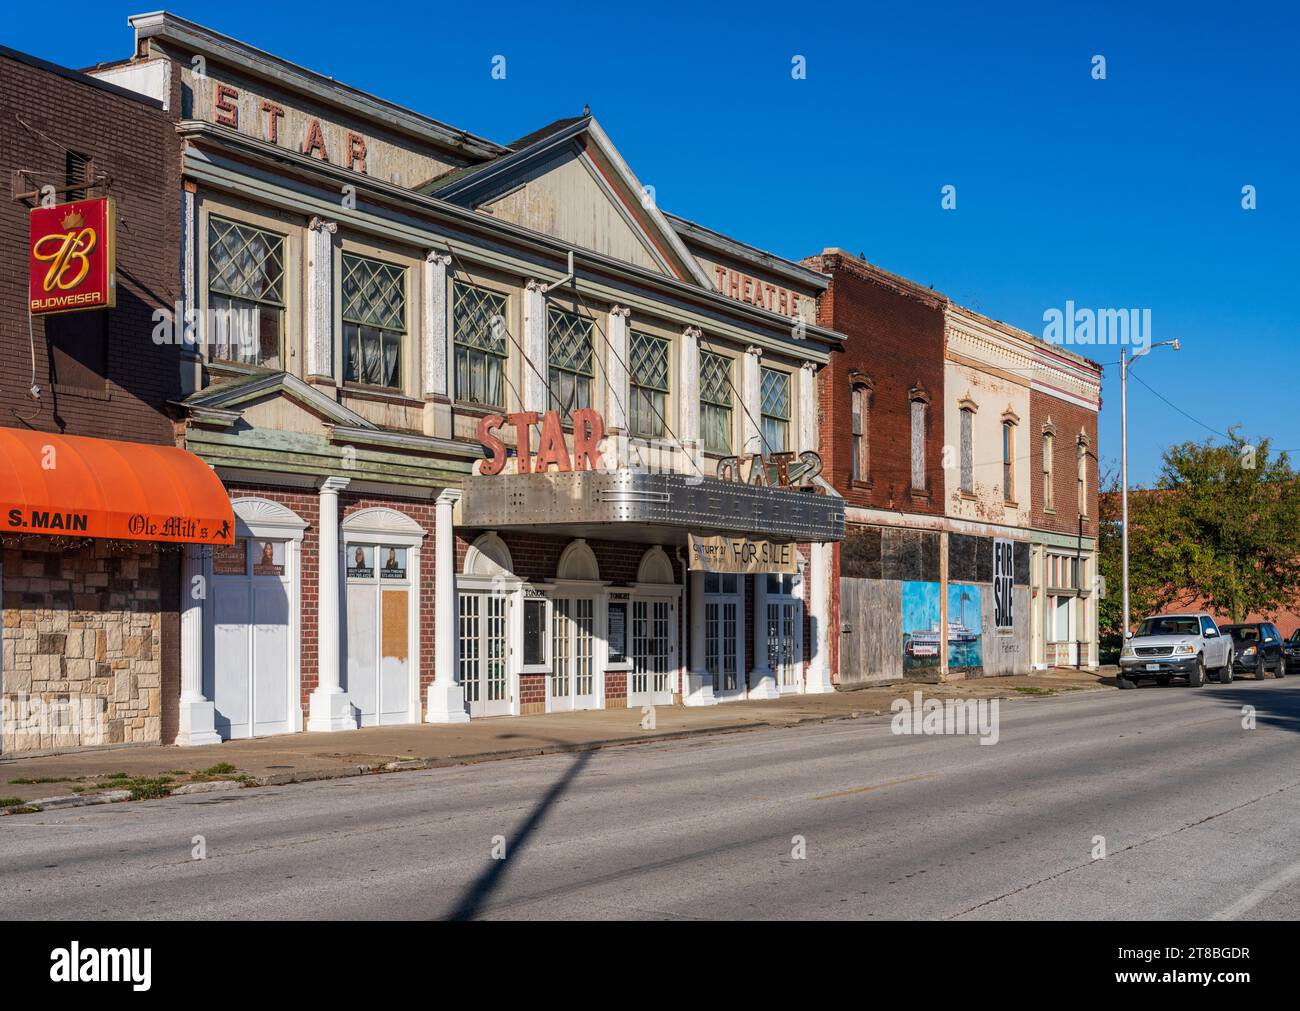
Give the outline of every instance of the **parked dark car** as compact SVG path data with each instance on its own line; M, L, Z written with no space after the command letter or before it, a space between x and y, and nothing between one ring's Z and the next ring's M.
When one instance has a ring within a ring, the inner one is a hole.
M1291 671L1295 670L1300 672L1300 628L1297 628L1290 637L1284 644L1284 651L1287 661L1287 670Z
M1263 680L1270 671L1279 679L1287 674L1287 657L1282 636L1276 626L1268 622L1221 625L1221 630L1232 638L1235 646L1234 673L1251 674L1258 680Z

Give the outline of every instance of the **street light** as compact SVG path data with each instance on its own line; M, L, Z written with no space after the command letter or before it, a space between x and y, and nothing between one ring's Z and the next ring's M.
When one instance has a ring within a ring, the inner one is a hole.
M1121 416L1122 438L1121 478L1122 486L1122 586L1123 638L1128 638L1130 631L1129 578L1129 532L1127 464L1127 385L1128 371L1137 360L1159 347L1170 346L1175 352L1181 348L1178 338L1153 344L1141 355L1127 356L1127 348L1121 348Z

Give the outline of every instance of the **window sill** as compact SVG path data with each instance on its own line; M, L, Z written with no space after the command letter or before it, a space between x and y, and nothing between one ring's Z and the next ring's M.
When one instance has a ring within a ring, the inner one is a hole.
M1004 508L1013 509L1019 509L1019 503L1014 500L1008 500L1004 499L1002 503Z
M342 393L372 399L401 403L408 406L423 407L423 401L412 397L404 392L390 388L370 386L346 382L340 388Z
M959 492L959 499L963 501L973 502L977 501L977 496L972 492L963 490Z
M852 490L869 491L874 488L874 483L870 480L866 480L852 479L849 486Z
M484 417L496 414L503 415L509 413L507 408L470 401L452 400L451 404L453 411L462 414Z

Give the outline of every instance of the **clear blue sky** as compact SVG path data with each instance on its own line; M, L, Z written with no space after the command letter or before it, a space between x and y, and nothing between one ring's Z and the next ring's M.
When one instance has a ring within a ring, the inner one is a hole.
M1300 294L1298 128L1300 15L1288 4L884 4L642 4L623 9L557 2L313 4L302 21L293 6L228 0L219 5L177 1L171 11L482 136L505 142L589 105L643 182L655 187L659 206L794 259L837 245L948 294L962 304L1040 334L1048 307L1150 308L1155 339L1182 338L1182 352L1158 351L1134 373L1210 428L1272 438L1277 448L1299 449L1296 296ZM7 19L4 43L72 67L127 56L132 43L125 17L150 6L68 0L55 18ZM1154 479L1163 446L1210 433L1135 383L1130 386L1132 475L1137 482ZM1091 355L1106 364L1101 444L1102 465L1119 457L1118 351L1104 346ZM940 190L957 188L957 210L941 210ZM1257 187L1257 210L1240 207L1244 185ZM791 58L806 56L807 79L791 79ZM1107 58L1106 81L1090 76L1095 53ZM491 60L506 56L506 80L491 79Z

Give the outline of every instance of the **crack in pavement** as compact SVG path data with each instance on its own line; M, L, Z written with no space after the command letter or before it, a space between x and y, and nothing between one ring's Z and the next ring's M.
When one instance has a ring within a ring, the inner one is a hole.
M1285 792L1300 787L1300 782L1295 782L1175 829L1126 846L1105 859L1111 859L1148 845L1171 837ZM1070 867L986 900L959 912L946 916L944 920L953 920L990 905L1024 892L1077 871L1095 866L1099 861L1094 859L1082 864Z

